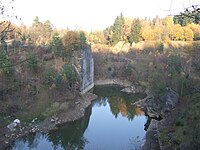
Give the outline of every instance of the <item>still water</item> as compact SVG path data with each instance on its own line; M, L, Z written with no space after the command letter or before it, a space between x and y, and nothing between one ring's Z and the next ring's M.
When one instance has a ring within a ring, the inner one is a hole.
M64 150L117 150L133 150L137 149L142 144L145 134L144 125L147 119L142 111L138 108L134 108L131 104L132 103L140 98L144 97L144 95L135 95L127 94L120 92L121 88L112 86L112 87L107 86L99 87L95 87L93 92L99 96L97 100L93 102L92 106L89 107L85 116L81 119L74 122L68 123L59 127L58 130L47 133L46 134L40 133L33 134L18 140L13 144L12 150Z

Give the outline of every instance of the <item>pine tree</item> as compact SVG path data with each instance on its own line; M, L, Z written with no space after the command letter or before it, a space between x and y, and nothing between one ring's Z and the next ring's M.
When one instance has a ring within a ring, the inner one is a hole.
M79 34L80 46L81 49L85 48L85 47L87 44L87 40L84 32L82 30Z
M129 41L130 43L135 42L136 43L140 41L140 33L142 25L141 24L139 19L134 19L136 20L133 20L131 28L131 35L129 39Z
M49 46L52 52L53 51L54 52L56 56L61 56L59 57L63 56L64 48L62 41L62 40L59 35L58 33L55 33L52 38L51 43L50 41L50 46Z
M123 40L123 35L122 31L123 33L123 29L125 22L124 18L122 14L122 12L120 16L117 16L117 17L114 22L112 30L113 32L113 38L112 36L113 40L114 45L115 44L121 40Z

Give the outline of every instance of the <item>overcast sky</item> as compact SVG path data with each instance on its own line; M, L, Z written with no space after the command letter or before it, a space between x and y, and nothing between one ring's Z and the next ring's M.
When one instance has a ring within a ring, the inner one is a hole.
M39 17L40 21L50 20L53 24L55 26L59 28L64 28L79 29L81 28L85 30L91 30L104 29L112 24L117 15L120 15L121 11L124 16L135 18L143 18L148 17L152 18L157 15L163 17L170 14L169 10L171 7L171 14L175 14L177 10L182 10L186 7L193 5L200 4L200 0L14 0L14 10L17 15L22 18L22 20L26 25L30 25L35 17L35 15Z

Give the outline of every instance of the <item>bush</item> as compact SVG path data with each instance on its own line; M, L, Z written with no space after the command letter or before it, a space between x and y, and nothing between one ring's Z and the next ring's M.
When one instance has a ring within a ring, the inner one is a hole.
M50 68L44 71L44 79L45 83L49 84L50 85L54 83L56 73L55 70L54 70L51 68Z
M36 54L32 51L31 50L28 54L28 65L31 69L35 70L37 68L38 62L36 56Z

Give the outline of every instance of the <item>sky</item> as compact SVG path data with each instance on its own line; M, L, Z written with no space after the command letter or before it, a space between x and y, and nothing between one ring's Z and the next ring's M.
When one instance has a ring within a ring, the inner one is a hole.
M28 26L32 24L33 19L38 16L41 22L48 20L50 20L54 27L61 28L67 28L75 30L81 29L91 31L98 30L102 30L109 26L113 24L115 18L122 13L124 16L132 18L153 18L157 16L164 17L170 14L174 15L183 10L188 6L200 4L200 0L14 0L13 4L14 8L14 12L17 16L21 18L21 22Z

